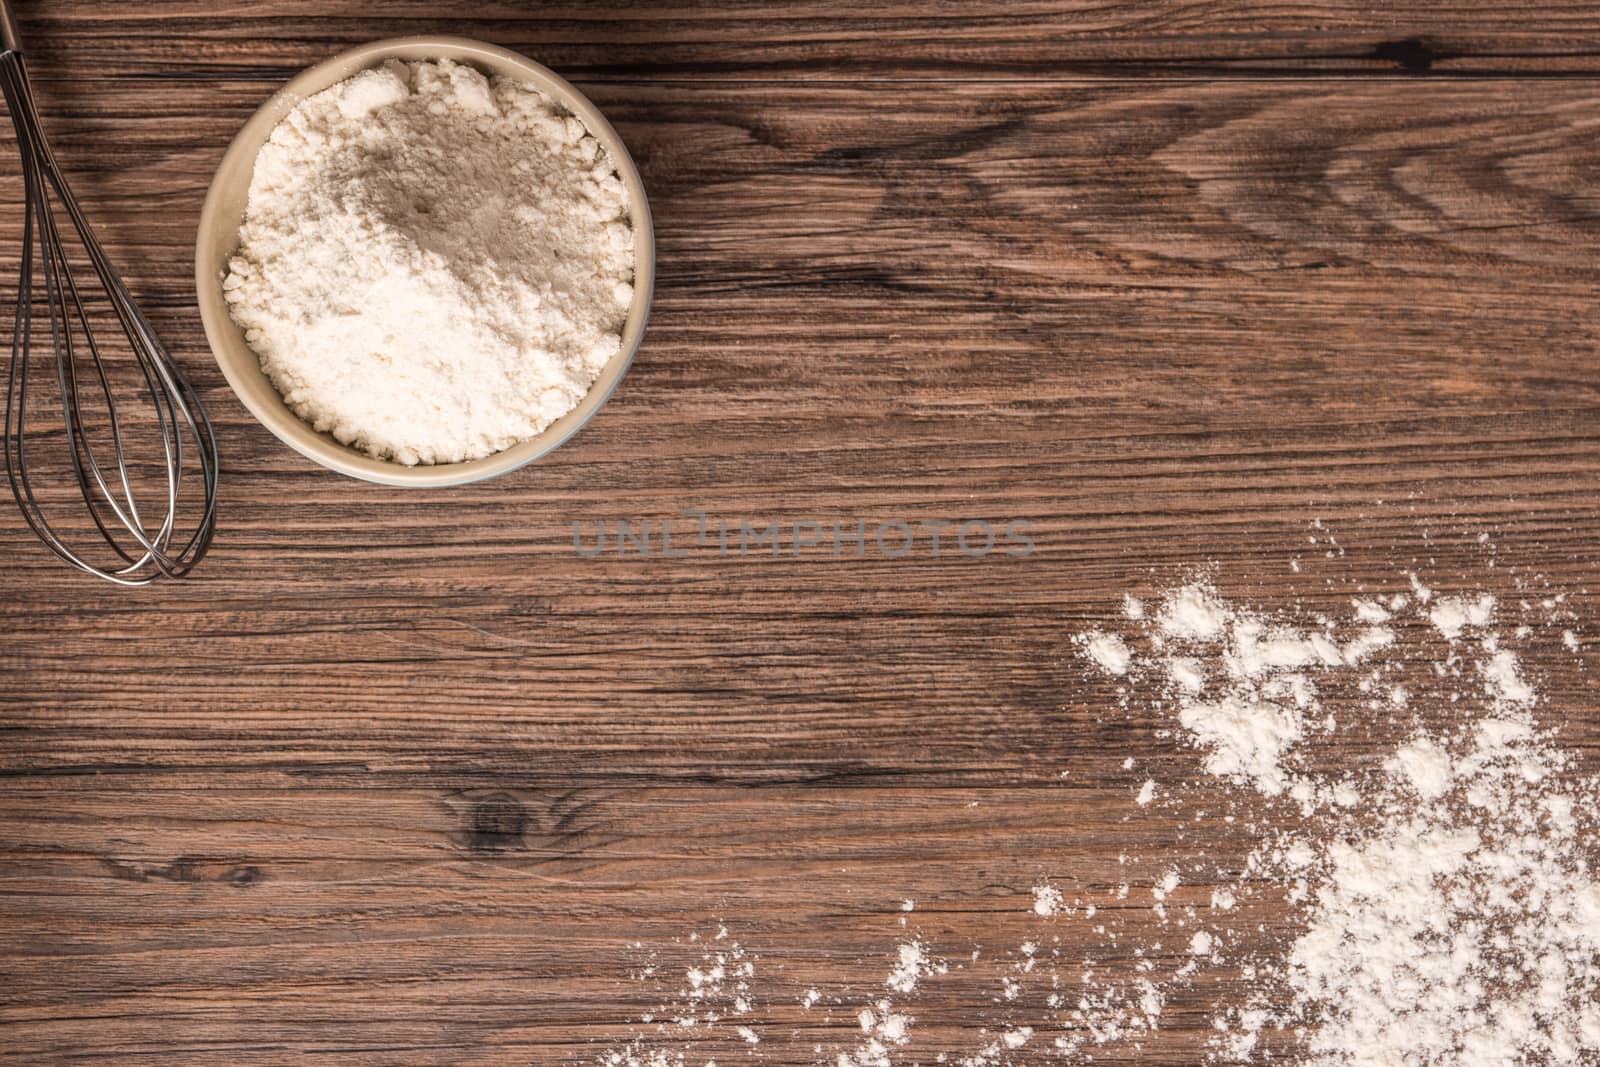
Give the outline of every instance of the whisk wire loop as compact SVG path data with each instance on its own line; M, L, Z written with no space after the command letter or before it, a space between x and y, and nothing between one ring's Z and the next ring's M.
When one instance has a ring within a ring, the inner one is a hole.
M16 314L7 385L4 450L8 481L29 528L61 559L87 572L121 585L142 585L162 576L177 578L187 574L209 549L215 527L218 456L213 429L200 399L173 361L99 245L44 137L22 54L13 48L0 56L0 85L12 117L21 154L26 208ZM37 452L30 445L30 403L38 404L34 349L43 334L35 312L36 288L42 288L63 430L72 477L100 540L121 562L100 563L69 542L59 521L51 522L35 480L38 474ZM128 429L106 357L91 325L88 294L78 284L56 212L65 213L132 354L154 411L153 430L138 420L158 458L146 461L159 472L152 480L165 483L158 513L140 504L130 466ZM201 506L187 536L178 533L182 483L190 468L198 472ZM91 423L100 427L98 444L90 434Z

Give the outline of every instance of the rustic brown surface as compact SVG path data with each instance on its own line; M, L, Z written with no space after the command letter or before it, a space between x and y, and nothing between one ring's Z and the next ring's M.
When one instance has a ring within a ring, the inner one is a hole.
M971 1054L1040 1002L995 1003L1016 945L1043 932L1081 956L1095 940L1082 923L1042 928L1027 907L1040 877L1115 910L1108 887L1206 854L1228 870L1251 845L1242 825L1182 821L1129 803L1146 775L1211 791L1153 711L1121 707L1069 648L1070 634L1116 617L1124 590L1151 591L1206 563L1229 595L1334 610L1355 588L1404 589L1406 568L1516 600L1519 582L1570 590L1577 614L1593 619L1600 481L1598 8L1591 4L813 3L797 4L22 4L21 16L50 130L93 219L221 425L225 473L217 545L195 582L120 593L67 574L7 520L0 544L0 1056L17 1063L482 1064L584 1062L628 1037L664 993L628 976L651 951L669 974L721 920L760 959L759 1050L716 1029L699 1058L805 1065L847 1047L904 931L957 958L983 944L983 958L919 989L911 1061ZM284 76L340 47L379 36L457 32L516 47L575 77L634 148L656 212L661 277L649 336L621 390L589 428L545 462L484 486L418 494L361 485L311 467L249 420L210 362L190 292L190 244L204 188L233 131ZM572 550L574 520L670 518L691 507L738 520L1030 519L1033 556L769 557L582 558ZM1241 998L1238 982L1208 979L1174 997L1161 1033L1098 1051L1099 1062L1195 1063L1212 1006ZM1600 746L1600 701L1585 663L1544 639L1525 658L1591 769ZM0 261L18 255L20 181L9 157L0 189ZM1264 908L1255 948L1281 939L1282 914ZM1316 517L1339 537L1342 555L1306 543ZM1147 900L1120 909L1128 930L1148 923Z

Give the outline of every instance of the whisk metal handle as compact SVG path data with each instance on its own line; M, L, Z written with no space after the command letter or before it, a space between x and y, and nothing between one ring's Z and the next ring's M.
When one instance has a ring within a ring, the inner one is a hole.
M0 54L16 52L20 53L22 50L14 16L7 0L0 0L0 46Z

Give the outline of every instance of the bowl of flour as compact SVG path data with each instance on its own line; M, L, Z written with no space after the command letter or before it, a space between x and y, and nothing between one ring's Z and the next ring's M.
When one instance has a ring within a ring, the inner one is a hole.
M341 54L296 76L255 113L229 147L205 200L197 238L195 283L207 337L224 375L249 411L283 442L323 466L357 478L401 486L453 486L501 474L545 455L575 433L615 390L642 338L654 283L653 234L642 182L620 138L592 104L557 75L516 53L468 39L432 37L379 41Z

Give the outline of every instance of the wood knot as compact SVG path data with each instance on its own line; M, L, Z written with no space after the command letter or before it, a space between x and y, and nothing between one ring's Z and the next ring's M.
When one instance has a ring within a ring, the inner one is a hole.
M525 807L517 798L506 793L497 792L477 797L469 810L466 844L471 851L483 853L497 853L524 847L524 839L529 819Z
M184 856L175 859L163 869L155 869L150 872L154 877L178 883L191 883L203 880L198 868L199 864L195 858Z
M1436 63L1446 57L1445 53L1432 46L1419 36L1401 40L1381 42L1373 48L1372 58L1385 62L1392 62L1408 73L1425 73Z
M259 867L253 866L242 866L234 869L229 873L227 880L231 885L241 888L256 884L262 880L263 874Z

